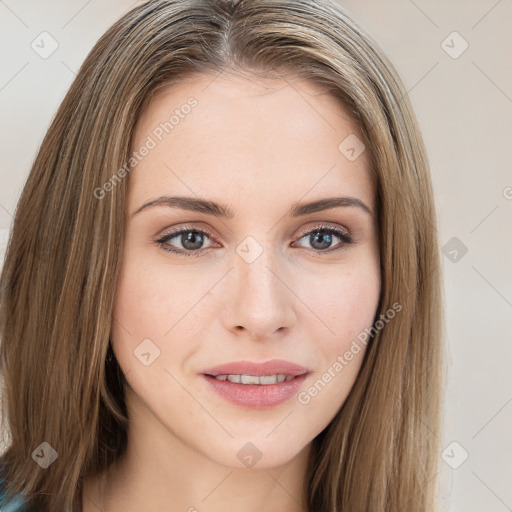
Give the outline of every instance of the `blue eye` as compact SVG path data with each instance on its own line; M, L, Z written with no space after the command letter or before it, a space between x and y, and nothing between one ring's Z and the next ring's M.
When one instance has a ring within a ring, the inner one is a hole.
M204 247L205 240L211 240L211 233L202 229L183 228L166 234L155 241L165 251L185 256L199 257L206 249L211 248L211 245ZM347 232L328 226L319 226L314 229L308 231L300 236L296 241L308 239L312 247L312 252L316 255L344 248L355 243ZM182 247L177 247L170 242L175 240L179 243ZM337 245L332 246L335 238L340 240Z
M300 236L299 241L303 239L308 239L313 249L316 253L320 253L331 252L335 250L343 248L354 243L352 239L348 233L332 227L326 226L321 226L309 231L301 237ZM341 241L332 248L333 237Z

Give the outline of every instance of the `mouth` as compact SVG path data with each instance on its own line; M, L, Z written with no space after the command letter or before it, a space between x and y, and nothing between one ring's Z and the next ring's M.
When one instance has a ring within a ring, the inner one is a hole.
M202 373L201 376L215 395L236 406L247 409L267 409L289 401L299 392L301 387L310 374L310 370L297 366L292 369L279 372L258 370L252 373L232 373L225 370L218 370Z
M210 374L203 374L207 377L221 381L227 381L233 383L245 385L250 385L267 386L290 381L300 376L305 375L310 372L306 372L299 375L295 375L280 373L282 374L260 375L238 374L220 374L216 375Z
M295 377L311 372L309 368L283 359L273 359L268 361L262 362L248 361L248 360L228 362L217 366L203 369L201 373L221 380L227 380L234 383L268 385L287 381L291 380Z
M311 369L289 361L280 359L273 359L265 362L243 361L236 361L222 364L214 367L203 369L201 375L210 388L216 395L221 397L228 402L237 406L250 409L264 409L278 405L289 400L298 393L300 388L311 372Z

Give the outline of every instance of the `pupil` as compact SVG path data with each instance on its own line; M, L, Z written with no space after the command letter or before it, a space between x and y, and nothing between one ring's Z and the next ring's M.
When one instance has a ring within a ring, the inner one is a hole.
M317 232L317 233L311 235L311 239L310 242L313 248L318 249L323 249L328 248L331 244L332 240L331 239L331 233L325 233L324 231L323 234L318 234L323 232ZM320 242L320 246L315 247L315 245L318 240Z
M201 233L190 231L182 234L181 239L182 244L184 248L192 250L200 248L203 242Z

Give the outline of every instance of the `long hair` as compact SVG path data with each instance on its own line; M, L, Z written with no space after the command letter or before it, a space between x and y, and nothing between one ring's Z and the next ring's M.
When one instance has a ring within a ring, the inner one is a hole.
M40 147L18 203L1 277L0 316L1 370L5 385L2 421L8 447L0 460L8 494L21 493L31 505L42 511L68 510L77 503L83 479L115 462L126 447L128 421L123 391L123 373L108 355L113 306L125 234L127 176L101 196L98 192L129 159L134 126L156 90L197 73L215 74L230 69L265 78L292 75L323 85L348 109L363 136L376 189L382 287L376 321L396 303L401 306L399 315L373 334L352 391L329 425L314 439L304 484L310 512L424 512L433 510L439 448L442 377L442 331L441 286L435 210L427 156L406 91L396 71L372 39L360 29L334 0L151 0L129 11L100 38L85 60L55 116ZM45 457L58 456L46 469L35 462L41 449Z

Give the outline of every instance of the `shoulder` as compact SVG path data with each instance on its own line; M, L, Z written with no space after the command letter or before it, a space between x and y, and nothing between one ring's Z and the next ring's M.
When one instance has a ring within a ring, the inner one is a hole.
M13 498L9 500L5 492L5 483L1 469L0 470L0 512L27 512L25 501L21 495L17 495Z
M3 485L0 488L0 512L27 512L26 505L24 499L20 495L16 495L13 499L7 501L7 497L3 489Z
M4 475L2 470L3 466L2 460L0 458L0 512L35 512L34 509L29 507L24 499L23 495L19 494L15 495L13 498L9 499L5 491L5 484Z

